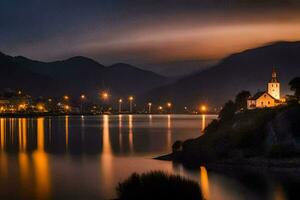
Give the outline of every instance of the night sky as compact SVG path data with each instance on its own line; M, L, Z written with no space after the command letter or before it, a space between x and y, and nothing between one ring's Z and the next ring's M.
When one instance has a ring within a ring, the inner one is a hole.
M66 58L77 55L89 56L106 65L118 62L125 62L141 66L148 69L161 63L202 60L203 61L218 60L232 53L264 44L281 40L295 41L300 39L300 4L298 0L169 0L88 0L84 1L68 0L0 0L0 51L12 55L21 55L40 60L48 61Z

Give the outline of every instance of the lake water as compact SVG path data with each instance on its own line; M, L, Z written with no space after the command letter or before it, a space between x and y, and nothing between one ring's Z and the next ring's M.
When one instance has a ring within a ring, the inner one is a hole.
M204 195L209 200L273 199L278 200L292 199L293 187L297 189L298 182L285 182L269 176L259 175L255 173L237 177L207 170L204 166L198 169L188 170L181 165L170 162L154 160L151 158L170 152L172 144L177 140L182 140L199 137L207 124L217 116L167 115L124 115L106 116L76 116L29 118L4 118L0 119L0 199L19 199L23 200L32 199L83 199L87 200L102 199L111 199L116 197L115 188L119 182L125 179L134 172L146 172L152 170L159 170L182 175L199 182Z

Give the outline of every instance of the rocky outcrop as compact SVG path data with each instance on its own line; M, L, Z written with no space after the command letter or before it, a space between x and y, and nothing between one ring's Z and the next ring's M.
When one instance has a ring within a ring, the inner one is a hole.
M300 154L300 142L298 136L300 135L299 131L300 121L300 109L298 108L292 108L283 111L279 113L270 121L266 124L266 145L267 149L269 152L273 150L274 147L283 148L290 153L296 154Z
M256 159L260 160L293 158L294 159L300 157L300 106L287 106L274 109L267 109L248 111L236 114L233 120L229 121L215 123L213 128L208 128L204 135L198 138L185 141L182 145L182 151L178 152L162 157L162 159L168 159L182 162L190 164L199 164L216 162L233 163L237 160L243 160L243 163L247 163L251 160Z

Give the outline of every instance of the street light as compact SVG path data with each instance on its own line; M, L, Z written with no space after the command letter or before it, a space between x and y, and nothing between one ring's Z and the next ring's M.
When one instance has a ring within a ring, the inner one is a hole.
M200 107L200 111L203 113L205 113L207 110L207 106L203 105Z
M158 106L158 110L161 111L163 110L163 107L162 106Z
M81 115L83 112L83 103L86 98L86 97L83 93L80 97L81 101L80 107Z
M103 100L107 100L109 96L108 92L103 92L101 93L101 97Z
M130 108L130 113L132 113L132 108L133 100L134 100L133 96L129 96Z
M119 101L119 113L123 112L122 111L122 104L123 100L121 99L119 99L118 103Z
M168 102L167 105L168 109L169 107L169 112L171 112L172 103L170 102Z
M65 111L69 111L70 110L70 106L69 105L65 105L64 107Z
M151 112L152 103L150 101L148 104L148 114L152 113Z

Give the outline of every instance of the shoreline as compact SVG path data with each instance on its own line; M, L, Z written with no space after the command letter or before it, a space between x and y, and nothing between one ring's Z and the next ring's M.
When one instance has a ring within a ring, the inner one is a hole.
M95 116L110 115L114 116L119 115L158 115L187 115L194 116L198 115L200 116L203 114L197 114L181 113L163 114L156 113L154 114L136 113L119 113L121 114L115 113L105 113L101 114L83 113L84 114L71 113L30 113L26 114L22 113L13 113L15 114L9 113L2 113L1 115L0 113L0 118L22 118L27 117L31 118L38 117L48 117L67 116ZM213 116L217 114L204 114L208 116Z
M202 161L204 162L186 162L178 155L170 154L166 154L168 155L163 155L158 157L152 158L154 159L164 161L168 161L181 164L188 168L198 168L201 166L205 166L210 169L219 170L237 169L246 170L258 170L274 172L280 171L281 172L288 172L290 173L295 172L300 173L300 157L282 158L271 158L261 157L237 159L228 159L220 161L208 162Z

